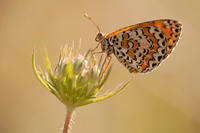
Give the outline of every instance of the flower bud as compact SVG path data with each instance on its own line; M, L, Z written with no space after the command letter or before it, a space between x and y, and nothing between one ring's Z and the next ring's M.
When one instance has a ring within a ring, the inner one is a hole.
M99 70L97 65L94 65L93 68L90 69L88 74L89 76L89 81L92 85L93 84L99 79L99 76L100 70Z
M82 88L86 86L88 82L88 77L87 76L79 75L76 81L76 84L77 88Z
M33 70L36 76L41 83L46 88L60 100L68 108L74 109L74 108L95 102L101 101L110 97L116 94L124 88L129 82L122 87L120 86L115 87L108 91L102 95L98 96L96 96L98 92L102 89L103 84L105 83L107 79L111 69L105 70L104 72L100 72L101 69L105 67L104 64L100 65L96 65L96 61L93 56L91 60L87 60L87 56L88 56L90 51L89 50L85 57L79 54L78 53L76 57L73 57L74 53L73 52L73 47L69 49L66 45L61 51L58 63L52 74L51 66L45 50L45 62L47 70L48 75L44 75L41 69L38 71L35 66L35 53L33 52L32 58Z

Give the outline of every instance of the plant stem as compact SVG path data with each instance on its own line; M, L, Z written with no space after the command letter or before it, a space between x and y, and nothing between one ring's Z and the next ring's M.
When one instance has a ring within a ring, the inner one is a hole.
M67 112L64 125L63 129L63 133L70 133L71 127L71 121L72 123L74 109L71 109L69 108L68 107Z

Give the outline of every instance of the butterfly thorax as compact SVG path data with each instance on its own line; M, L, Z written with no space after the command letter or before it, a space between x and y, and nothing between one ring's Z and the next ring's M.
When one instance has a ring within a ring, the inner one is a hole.
M109 56L113 53L114 49L113 45L109 43L109 41L110 40L106 39L107 34L103 34L102 32L98 32L100 33L96 34L96 36L95 40L101 44L101 48L103 53L104 51L107 55L108 56Z

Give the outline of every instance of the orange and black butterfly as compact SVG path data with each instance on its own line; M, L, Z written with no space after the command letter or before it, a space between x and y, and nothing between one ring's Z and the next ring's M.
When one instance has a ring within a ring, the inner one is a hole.
M96 25L99 31L96 35L95 40L101 44L101 52L105 52L109 58L111 54L114 54L119 61L128 69L130 73L134 72L145 73L150 72L160 65L170 54L173 50L177 44L181 33L182 27L181 23L175 20L169 19L164 19L149 21L130 26L120 29L112 33L108 34L103 34L98 27L91 18L86 15L85 16L89 19Z

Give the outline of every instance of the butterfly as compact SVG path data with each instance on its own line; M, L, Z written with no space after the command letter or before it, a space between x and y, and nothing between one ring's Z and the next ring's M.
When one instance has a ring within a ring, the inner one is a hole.
M111 59L111 55L114 54L119 61L128 69L130 73L134 72L135 73L146 73L150 72L160 65L170 54L174 49L177 44L181 34L182 27L181 23L176 20L168 19L162 19L150 21L145 22L129 26L118 30L109 34L105 34L101 32L99 28L93 20L86 13L85 16L95 24L99 31L96 35L95 39L98 43L97 47L94 50L101 44L102 53L107 53L107 58Z

